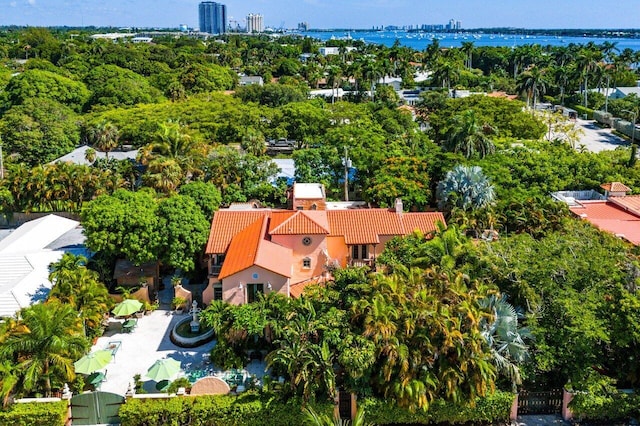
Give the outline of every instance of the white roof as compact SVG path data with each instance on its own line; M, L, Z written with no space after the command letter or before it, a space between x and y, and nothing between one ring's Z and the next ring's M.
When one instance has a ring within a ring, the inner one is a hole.
M70 231L75 230L79 222L53 215L49 215L23 224L0 241L0 297L0 316L12 316L19 310L39 301L45 300L53 284L48 279L50 264L59 260L64 255L64 250L53 250L45 248Z
M316 183L295 183L293 189L294 194L294 198L301 199L325 199L324 188L323 184Z
M14 254L38 251L43 249L69 231L77 227L79 222L52 214L44 217L27 222L0 241L0 254Z
M80 165L88 165L93 164L86 160L86 151L93 148L85 145L80 147L65 155L57 159L50 162L50 164L61 162L68 162ZM122 160L130 160L135 161L139 150L132 150L130 151L109 151L109 159ZM96 159L106 158L106 153L94 149L96 155Z
M295 176L296 167L295 169L295 163L293 159L273 159L272 162L278 167L279 171L276 175L273 180L282 177L288 180L294 180Z

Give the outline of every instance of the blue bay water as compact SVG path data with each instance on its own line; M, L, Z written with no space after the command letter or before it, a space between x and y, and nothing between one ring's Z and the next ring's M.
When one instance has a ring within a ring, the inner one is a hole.
M585 44L591 42L601 44L606 41L616 43L616 48L620 51L629 48L635 51L640 50L640 38L598 37L573 37L546 35L524 35L480 33L432 33L424 32L420 33L401 31L356 31L351 33L343 31L308 31L300 34L325 41L332 38L362 40L368 43L381 44L388 46L392 46L397 38L401 45L418 50L424 50L437 37L441 47L460 47L463 42L473 42L475 46L502 46L513 47L532 44L539 44L543 46L566 46L570 44Z

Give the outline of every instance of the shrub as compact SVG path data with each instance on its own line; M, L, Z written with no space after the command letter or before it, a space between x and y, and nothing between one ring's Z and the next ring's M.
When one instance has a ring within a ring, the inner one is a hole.
M511 407L514 397L512 393L499 391L489 396L477 399L474 406L453 403L442 400L433 401L427 410L418 410L413 412L397 406L390 402L372 398L368 398L358 401L366 413L366 421L377 425L394 424L418 424L443 423L456 424L471 423L475 424L482 423L492 423L500 421L508 421Z
M0 424L4 425L21 426L64 426L67 415L67 401L60 401L58 402L28 403L13 404L5 411L0 411Z
M202 426L206 425L235 426L298 426L304 424L304 418L301 401L294 399L283 402L278 400L271 396L250 392L237 396L205 396L176 398L157 400L135 399L129 400L121 406L119 414L122 426L136 426L159 425L180 426L195 425ZM311 403L312 408L317 412L331 415L333 410L333 403Z

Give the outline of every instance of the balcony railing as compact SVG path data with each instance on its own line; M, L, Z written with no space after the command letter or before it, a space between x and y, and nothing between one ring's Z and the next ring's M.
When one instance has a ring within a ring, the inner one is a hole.
M372 269L375 267L375 259L351 259L349 262L349 266L358 267L368 267Z

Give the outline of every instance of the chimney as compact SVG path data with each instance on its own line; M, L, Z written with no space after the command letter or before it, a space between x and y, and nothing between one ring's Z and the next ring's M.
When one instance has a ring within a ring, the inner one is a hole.
M402 198L396 198L395 201L395 212L400 215L402 215L403 211L403 203L401 199Z

